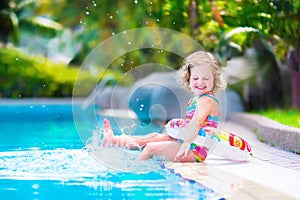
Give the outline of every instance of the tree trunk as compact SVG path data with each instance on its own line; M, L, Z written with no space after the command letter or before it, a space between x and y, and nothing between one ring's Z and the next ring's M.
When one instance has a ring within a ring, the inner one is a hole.
M198 13L197 8L198 10L197 6L198 8L197 2L195 0L191 0L189 1L188 10L188 14L189 22L192 32L193 36L196 36L197 35L199 31L198 30L200 26L200 25L197 19L198 18L198 14L196 13Z
M258 70L255 78L255 82L253 86L254 91L252 93L253 106L255 103L256 109L265 109L271 107L271 108L282 107L284 103L283 89L279 66L276 60L275 56L268 46L265 41L261 39L254 40L254 46L258 63Z
M224 22L222 17L221 16L219 11L216 5L215 1L211 0L213 1L210 1L211 6L213 14L214 14L215 19L218 23L219 27L223 30L224 26Z
M297 47L296 46L295 50L291 51L288 60L288 65L290 69L291 79L291 90L292 102L292 106L295 108L300 109L300 47L298 44Z

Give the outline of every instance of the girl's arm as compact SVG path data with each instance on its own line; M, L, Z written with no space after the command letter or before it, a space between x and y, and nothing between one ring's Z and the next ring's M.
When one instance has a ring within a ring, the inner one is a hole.
M197 104L196 109L194 115L192 119L186 127L185 131L186 132L181 135L184 135L184 141L179 150L177 154L175 159L178 160L179 158L179 160L183 157L187 156L191 143L194 141L198 134L199 130L201 126L204 122L207 117L211 112L212 108L212 99L208 97L202 97L201 99L197 100Z
M200 129L200 128L205 121L207 117L211 112L212 108L212 99L208 97L202 97L201 99L197 100L197 104L195 112L193 117L191 121L186 126L185 133L181 135L185 136L184 137L184 141L192 143L195 139L197 136Z

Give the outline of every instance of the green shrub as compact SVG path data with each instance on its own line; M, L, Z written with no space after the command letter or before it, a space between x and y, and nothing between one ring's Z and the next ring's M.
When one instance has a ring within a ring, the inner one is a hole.
M18 98L21 97L68 97L72 96L73 85L78 71L78 68L72 68L62 64L54 64L44 57L32 57L24 54L15 49L9 48L2 48L0 51L0 97ZM81 92L83 93L76 94L79 96L85 96L89 94L92 87L90 84L95 83L97 77L94 77L88 73L81 75L81 81L85 83L88 89Z
M278 122L285 125L290 126L297 128L300 128L300 110L294 109L274 109L270 108L266 110L257 111L253 111L253 113L255 113L261 115L270 119Z

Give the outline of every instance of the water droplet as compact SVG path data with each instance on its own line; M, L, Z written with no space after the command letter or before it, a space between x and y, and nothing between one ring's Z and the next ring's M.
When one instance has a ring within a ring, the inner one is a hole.
M115 35L114 31L113 33L112 31L112 35Z
M17 61L20 59L17 57L16 60Z
M161 20L158 19L155 21L159 22Z
M86 14L87 15L91 14L87 11Z
M139 105L142 107L144 107L144 104Z
M113 19L113 16L108 17L111 19Z
M138 2L139 1L135 0L134 3L137 4Z

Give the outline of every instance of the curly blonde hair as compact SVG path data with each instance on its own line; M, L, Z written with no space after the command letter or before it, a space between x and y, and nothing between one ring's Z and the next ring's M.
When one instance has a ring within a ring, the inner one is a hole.
M217 93L225 89L227 85L226 81L221 77L221 70L218 62L211 53L203 51L198 51L191 54L185 58L183 65L180 69L179 72L178 82L191 92L190 85L190 69L195 66L201 66L201 64L205 63L209 63L212 68L213 68L214 80L214 84L211 92L216 93Z

